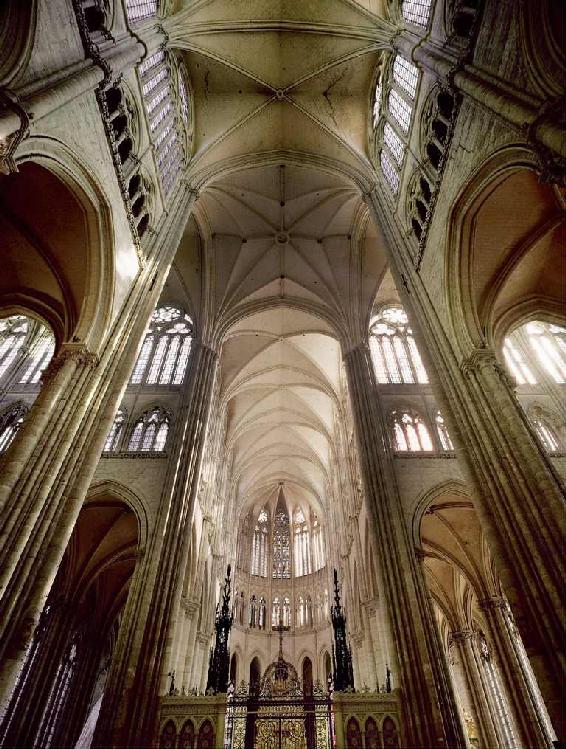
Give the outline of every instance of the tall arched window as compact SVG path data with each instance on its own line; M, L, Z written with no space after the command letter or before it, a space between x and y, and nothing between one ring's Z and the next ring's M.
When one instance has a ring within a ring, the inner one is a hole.
M252 555L251 574L256 576L267 577L267 559L268 537L268 516L267 512L264 508L259 514L257 522L254 528L252 540Z
M454 447L446 424L444 418L438 409L435 415L435 424L439 440L444 451L453 451Z
M155 407L144 413L142 417L136 422L132 431L128 445L128 451L133 452L156 452L164 450L167 438L170 420L169 416L165 410L159 407Z
M274 628L278 626L282 617L282 613L281 604L279 596L273 597L272 608L272 627Z
M122 407L120 407L116 414L114 421L108 434L106 440L103 450L105 452L114 452L119 449L127 420L127 411Z
M14 315L0 320L0 377L4 376L16 360L21 349L28 335L29 331L30 320L26 317L22 315Z
M16 403L5 409L0 415L0 453L5 452L10 445L23 422L28 412L28 407L23 403Z
M291 569L290 557L290 529L289 518L284 500L280 494L275 514L273 532L273 558L272 577L278 579L289 579Z
M311 573L310 540L308 526L302 509L298 508L294 514L294 573L297 578Z
M252 595L250 599L248 615L248 626L255 629L257 622L257 607L256 596Z
M535 407L530 410L529 415L532 424L544 448L548 452L557 452L560 448L560 442L556 433L552 425L551 419L547 413L540 407Z
M313 552L313 569L315 572L323 568L325 564L324 551L321 527L317 515L313 513L312 518L312 530Z
M383 309L374 319L370 328L370 348L377 381L381 384L394 383L428 383L428 378L414 339L406 314L402 308L397 306L391 306Z
M305 626L305 622L306 618L305 613L306 609L305 608L305 601L303 596L299 595L297 603L297 626L301 627Z
M183 381L188 361L192 339L192 325L189 317L179 308L172 306L164 306L156 309L151 318L149 329L146 335L130 380L132 384L162 385L167 384L180 385Z
M282 614L283 618L283 627L291 627L291 609L290 598L286 595L283 600L283 610Z
M261 596L259 600L258 617L258 628L261 630L265 630L266 624L266 602L264 596Z
M394 410L390 416L393 435L393 444L396 451L405 452L432 451L433 447L428 428L416 412Z

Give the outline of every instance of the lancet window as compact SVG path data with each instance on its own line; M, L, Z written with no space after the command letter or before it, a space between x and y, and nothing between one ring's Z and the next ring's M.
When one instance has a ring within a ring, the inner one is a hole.
M312 521L312 536L313 558L313 571L315 572L321 569L325 566L324 550L321 526L317 516L313 512Z
M272 607L272 628L278 627L282 616L282 613L280 600L281 599L277 596L273 598Z
M256 596L252 595L250 599L248 611L248 625L250 628L254 628L258 625L257 618L257 605Z
M268 516L267 512L264 508L259 514L257 522L254 528L252 540L252 553L251 574L263 577L267 577L268 536Z
M16 403L5 409L0 416L0 453L6 451L10 445L23 422L28 412L28 407L23 403Z
M126 11L129 22L137 22L147 18L154 17L157 13L159 4L157 0L126 0Z
M133 452L156 452L163 451L166 443L170 420L169 416L165 410L159 407L155 407L147 411L142 416L135 424L129 439L128 447L128 451Z
M117 412L110 430L107 436L103 451L106 452L114 452L119 450L127 420L127 413L125 409L121 407Z
M305 517L301 508L298 508L294 514L294 571L296 578L305 575L312 573L310 547L310 538L309 531Z
M259 600L258 615L258 628L263 631L266 627L266 603L265 599L262 595Z
M276 579L285 579L290 578L291 567L290 554L290 527L288 514L282 503L278 503L274 519L273 536L273 558L272 577Z
M400 170L403 163L408 142L419 79L419 72L417 67L403 56L397 53L392 64L381 72L375 89L373 109L373 123L377 138L380 142L379 153L379 162L386 181L394 194L398 192L400 181ZM388 80L386 85L383 79L384 74Z
M410 23L421 27L426 28L428 24L431 10L432 0L403 0L402 5L402 13L404 20Z
M401 307L391 306L383 309L374 319L370 328L370 348L377 380L379 384L398 383L419 383L424 384L428 383L428 377L419 353L405 312Z
M404 452L433 451L433 446L428 428L419 415L413 411L406 411L394 410L391 415L391 422L393 437L393 444L396 451Z
M156 162L164 193L169 194L183 166L185 158L184 137L184 129L188 116L188 95L186 85L180 71L179 76L178 96L176 95L172 72L172 61L163 50L159 50L138 66L144 104L149 126L150 135L154 148Z
M168 305L156 309L152 316L149 328L143 343L130 380L131 384L164 385L170 384L179 386L183 382L188 362L192 340L192 324L190 318L179 308Z
M452 451L455 449L452 441L444 418L440 410L437 410L435 416L435 424L438 436L442 449L446 451Z

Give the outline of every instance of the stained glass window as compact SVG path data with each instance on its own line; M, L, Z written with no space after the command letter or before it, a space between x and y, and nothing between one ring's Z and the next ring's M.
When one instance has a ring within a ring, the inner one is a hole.
M410 23L426 28L428 24L431 8L432 0L403 0L402 5L402 14L404 19Z
M163 451L165 447L170 421L169 416L165 410L159 407L156 407L144 413L142 417L137 421L131 433L128 445L128 451L133 452L156 452Z
M281 599L277 596L273 598L272 607L272 628L279 626L282 617L282 613L280 600Z
M279 501L277 507L274 520L273 535L273 557L272 578L285 579L290 578L291 569L290 554L290 525L287 511L283 503Z
M391 306L383 309L372 322L370 329L370 347L377 381L381 384L394 383L428 383L428 378L414 339L406 314L401 307Z
M511 337L506 339L503 348L503 352L506 364L510 372L513 376L518 384L536 384L536 379L526 361L519 347Z
M324 550L323 545L322 530L317 516L313 512L312 527L313 555L313 566L315 572L325 566Z
M381 102L383 89L382 82L382 74L380 73L378 82L377 83L375 91L375 95L373 111L373 124L375 128L379 121L381 113Z
M171 306L165 306L157 309L152 316L149 328L143 343L130 380L131 384L139 384L164 385L169 384L178 385L182 384L187 366L192 340L192 325L190 319L181 309Z
M258 621L258 625L259 629L264 630L266 626L266 603L265 599L262 595L259 600Z
M393 80L408 94L411 99L414 99L416 92L418 80L418 68L413 64L400 55L396 55L393 66Z
M419 415L414 412L394 410L391 415L391 421L393 436L393 444L396 451L401 452L433 451L433 447L430 435L427 427Z
M566 328L536 321L525 324L524 329L531 347L542 367L551 377L555 382L561 384L566 383Z
M254 528L252 539L252 555L251 574L256 576L267 577L267 559L268 537L268 515L264 508L259 514L257 522Z
M127 413L124 408L120 408L117 412L111 428L107 436L103 451L106 452L113 452L118 450L120 446L127 418Z
M23 422L29 410L25 404L21 403L16 403L5 409L0 415L0 453L6 451L10 445Z
M405 151L405 146L390 124L386 123L384 127L384 142L399 165L402 163Z
M42 333L38 336L34 344L31 348L30 353L26 361L19 379L19 383L26 384L38 384L42 374L52 358L55 350L55 341L51 332L44 328Z

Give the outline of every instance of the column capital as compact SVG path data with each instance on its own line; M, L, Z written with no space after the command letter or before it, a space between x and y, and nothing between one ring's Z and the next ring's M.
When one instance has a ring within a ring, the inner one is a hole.
M486 347L474 347L471 352L460 364L460 369L464 376L468 377L473 373L479 373L487 369L491 369L510 390L514 391L516 384L514 380L500 363L493 349Z
M467 641L472 640L475 634L473 630L466 628L465 628L451 632L450 637L450 642L458 643Z
M85 365L90 368L97 366L99 362L99 357L88 349L84 343L72 342L63 343L57 355L53 357L48 365L43 372L41 378L42 383L45 384L51 381L68 361L74 362L78 365Z
M498 610L504 610L507 608L507 604L504 598L500 596L492 596L480 600L479 603L480 608L485 611Z

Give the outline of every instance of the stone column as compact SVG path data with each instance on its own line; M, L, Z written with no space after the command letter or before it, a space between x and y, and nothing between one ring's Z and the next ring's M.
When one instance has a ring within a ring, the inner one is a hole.
M444 747L462 747L466 744L445 660L441 648L425 585L412 547L402 510L392 463L386 428L381 408L368 346L362 343L344 354L359 448L360 459L374 535L374 545L383 577L385 601L391 623L400 669L399 680L406 702L406 733L411 746Z
M478 724L478 728L482 741L482 745L486 747L497 747L499 743L497 734L490 708L489 698L485 692L474 654L472 644L474 632L468 628L451 632L451 638L457 651L460 662L461 672L467 688Z
M541 699L531 678L526 673L519 651L520 645L517 639L518 635L510 618L506 601L501 597L496 596L479 601L489 630L491 642L496 653L506 693L513 708L515 721L525 746L545 747L552 749L554 736L549 725L545 707L540 704Z
M49 366L45 383L26 421L2 460L0 471L0 624L2 669L0 673L0 696L4 703L12 690L26 655L27 646L44 605L97 465L104 442L136 358L145 329L159 297L195 197L186 185L181 185L172 203L171 210L161 223L160 233L148 251L149 259L138 275L122 311L114 323L96 355L80 343L65 343Z
M161 498L154 532L149 540L141 594L123 624L120 638L125 644L119 662L113 662L103 700L93 746L151 746L156 728L159 690L166 659L168 637L175 609L180 603L182 592L182 552L186 547L190 533L207 428L209 411L218 357L215 351L202 343L196 342L191 355L188 376L170 445L170 458Z
M377 190L366 199L376 225L383 232L391 268L402 294L429 374L435 373L434 383L456 441L463 448L460 452L489 547L558 736L565 736L564 716L558 684L563 683L566 672L563 644L565 635L562 617L561 594L565 577L563 547L565 518L563 490L556 472L535 438L508 378L491 349L466 347L464 330L458 343L465 353L455 349L454 334L445 330L434 303L414 265L411 253L393 216Z

